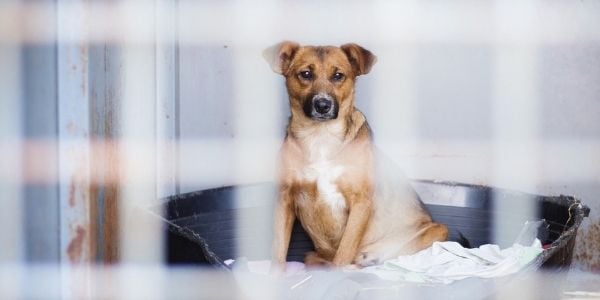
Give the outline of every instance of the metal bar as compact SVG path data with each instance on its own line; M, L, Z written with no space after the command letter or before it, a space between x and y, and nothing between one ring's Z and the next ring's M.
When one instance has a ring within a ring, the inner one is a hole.
M86 271L89 263L94 260L96 247L95 206L91 205L90 176L90 145L89 66L89 45L84 41L77 43L69 43L59 42L57 68L58 76L58 154L59 176L60 228L60 241L62 268L61 284L63 297L68 299L89 297L90 287L89 275ZM57 2L57 37L60 42L74 36L85 35L88 29L88 17L90 10L86 1L72 1L62 0ZM82 272L75 272L73 267L82 265ZM70 15L72 9L76 10L76 15Z
M257 107L263 116L278 116L288 110L286 98L281 92L280 82L262 79L275 76L260 55L266 45L236 44L232 46L233 58L232 80L233 84L233 105L235 120L234 126L235 130L232 139L233 144L234 180L235 184L254 182L263 178L273 179L276 159L266 160L257 159L262 155L272 158L277 157L277 147L271 148L269 152L261 153L252 148L252 144L257 143L263 145L275 139L282 139L285 119L269 117L257 117ZM253 230L266 233L251 241L243 239L237 241L236 256L241 257L269 257L271 252L272 230L272 221L273 211L267 208L258 215L252 215L240 211L236 216L236 231ZM232 21L239 30L236 34L241 37L254 34L250 30L252 19L242 18L255 4L251 1L239 1L232 13ZM252 284L242 284L242 289L249 291L265 291L263 299L278 299L277 289L257 282ZM278 26L265 16L275 13L272 6L255 17L271 28ZM235 201L242 202L247 201L243 194L237 193Z
M69 44L61 43L58 47L58 99L59 173L60 183L59 192L61 211L61 258L63 262L74 264L89 262L93 255L94 247L90 247L95 238L91 229L90 210L90 168L89 155L90 151L89 138L90 130L88 80L89 45L85 44ZM85 17L88 11L84 6L80 6L80 14L78 18L68 19L63 16L63 3L68 1L58 1L58 36L77 34L85 28Z
M58 115L57 90L57 49L55 43L35 45L23 45L23 72L24 120L24 139L28 145L25 149L23 167L26 178L33 174L41 177L54 179L42 182L28 181L24 182L24 213L27 217L24 223L27 262L35 262L56 263L60 261L60 236L59 232L60 224L57 176L58 169L56 140L58 135L57 122ZM46 26L56 26L55 21Z
M123 75L122 130L120 145L120 152L122 172L122 196L119 204L121 261L125 263L159 264L162 260L162 254L161 221L145 212L149 205L156 203L157 195L157 168L156 164L157 156L157 128L156 49L154 44L140 44L133 42L123 43ZM156 7L137 12L143 15L149 22L143 24L155 32L156 28ZM134 1L126 1L127 5L133 5L140 2ZM147 287L153 290L160 287Z
M97 211L95 220L97 241L96 246L96 260L111 263L118 261L119 238L118 229L118 216L117 203L119 199L119 169L118 144L120 117L120 102L122 98L120 83L122 76L119 71L121 61L120 52L117 46L106 43L96 45L90 48L90 104L91 140L93 144L91 151L91 200Z
M176 44L174 38L176 35L176 5L175 0L157 0L156 19L156 90L157 101L156 120L157 130L157 176L158 188L157 193L158 197L163 197L176 194L178 189L177 176L177 123L178 121L176 91L177 87L176 66Z
M0 88L0 166L0 202L2 206L0 213L0 264L19 263L23 262L24 244L22 233L22 199L21 188L22 136L23 132L22 125L22 109L21 79L22 77L20 44L8 44L0 40ZM18 285L13 282L7 283L0 282L0 289L14 292Z
M540 101L537 94L537 77L536 62L537 40L526 32L514 36L516 43L509 45L497 45L494 50L492 93L493 130L493 176L491 185L498 186L504 186L526 191L534 191L539 181L540 162L538 161L540 150L535 142L539 139L539 121ZM534 16L536 12L534 5L515 1L496 3L495 12L496 31L500 33L508 31L517 31L520 26L530 25L535 26ZM534 203L521 201L517 203L510 198L495 201L495 210L506 211L514 211L516 215L525 216L523 221L535 219L535 210ZM500 244L512 244L515 237L508 234L522 227L524 223L513 220L495 219L494 224L494 240ZM520 15L514 16L515 5L519 6Z

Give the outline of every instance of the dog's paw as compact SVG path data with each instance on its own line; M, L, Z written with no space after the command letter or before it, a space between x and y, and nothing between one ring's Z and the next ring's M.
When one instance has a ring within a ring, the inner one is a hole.
M321 257L320 255L313 251L306 253L304 264L308 267L311 268L332 268L336 266L331 262Z
M268 274L271 276L276 277L282 277L285 275L286 271L286 263L284 262L278 262L272 261L270 265L269 272Z
M354 261L354 265L355 264L360 267L367 267L379 264L380 262L379 258L377 256L370 252L360 252Z

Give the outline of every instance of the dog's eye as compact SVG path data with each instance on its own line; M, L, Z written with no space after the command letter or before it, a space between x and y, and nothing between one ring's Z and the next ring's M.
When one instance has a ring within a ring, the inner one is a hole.
M334 75L333 73L332 80L337 81L342 81L344 78L344 74L340 73L341 72L336 72Z
M313 75L311 71L302 71L299 73L299 77L306 80L311 80L313 77Z

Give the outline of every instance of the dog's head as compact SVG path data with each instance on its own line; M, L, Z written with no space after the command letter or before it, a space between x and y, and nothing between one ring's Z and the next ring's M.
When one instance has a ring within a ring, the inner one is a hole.
M263 54L275 72L285 76L292 114L299 114L316 121L324 121L336 119L340 112L349 112L353 104L354 85L356 77L368 73L377 59L371 52L355 44L345 44L340 47L328 46L301 46L297 43L286 41L265 50Z

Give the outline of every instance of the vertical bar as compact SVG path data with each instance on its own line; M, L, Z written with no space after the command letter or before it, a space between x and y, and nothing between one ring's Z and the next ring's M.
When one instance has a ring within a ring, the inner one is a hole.
M417 138L417 127L418 107L416 91L416 70L417 46L414 42L410 43L403 43L398 40L416 41L416 37L407 36L403 35L401 39L398 35L397 14L402 12L410 6L412 15L418 15L418 4L411 2L405 2L401 5L396 6L390 2L378 1L373 13L377 21L376 30L372 30L373 40L377 41L375 54L379 61L373 68L372 73L366 76L374 76L373 96L371 102L374 117L369 119L376 131L378 145L384 148L399 141L403 143L414 142Z
M376 56L386 63L377 64L373 69L373 73L366 76L375 76L374 81L373 96L371 100L371 109L374 117L368 118L376 133L377 144L387 153L397 159L399 153L387 152L402 149L406 153L414 153L415 150L409 147L415 147L415 142L418 142L417 125L418 108L417 104L415 64L417 52L416 45L412 44L392 44L382 43L378 45ZM413 170L412 166L406 165L412 161L402 161L402 168L406 170Z
M106 181L103 175L113 166L107 164L106 155L104 144L107 138L108 127L106 123L106 104L105 100L107 96L106 89L106 81L109 79L105 75L106 56L105 55L106 47L102 44L90 45L89 54L90 61L89 68L89 84L92 88L90 90L90 140L92 144L90 155L91 182L90 191L90 198L91 202L96 208L96 217L92 221L97 224L95 234L97 238L96 245L96 251L95 261L101 260L104 256L104 247L105 243L103 226L101 224L105 223L105 214L104 207L106 191Z
M122 195L119 205L121 259L122 263L157 264L162 261L162 250L161 221L146 212L150 204L156 203L157 193L157 150L157 135L156 106L157 102L156 75L156 52L155 43L131 42L128 38L123 45L123 73L122 134L120 144ZM156 27L156 8L152 5L146 8L141 1L127 1L126 6L128 10L135 12L145 25L154 31ZM152 286L147 288L154 291L160 287Z
M101 42L91 46L90 53L89 79L90 89L90 124L92 148L90 155L91 181L90 194L91 203L96 207L96 216L93 222L97 224L96 229L97 242L96 247L96 260L111 263L117 262L119 256L118 209L117 205L120 196L119 189L119 172L120 166L116 142L119 137L120 129L120 104L122 100L121 85L122 75L120 71L121 57L119 47L109 42Z
M94 257L94 248L92 244L95 238L91 229L89 188L90 184L89 146L89 123L88 62L89 58L88 54L89 46L84 40L76 44L62 43L58 44L58 110L59 178L60 182L59 191L61 218L61 261L75 265L88 262ZM85 17L88 10L85 5L72 6L72 1L58 1L58 30L59 40L72 40L73 36L80 35L86 26ZM77 10L79 18L72 18L73 14L69 14L70 19L63 15L67 7Z
M406 153L418 153L418 107L416 74L417 68L416 61L418 56L417 31L399 31L398 18L409 19L420 13L418 3L413 1L399 2L376 1L372 12L376 21L374 25L376 29L370 31L375 42L373 52L378 57L378 61L367 76L372 77L372 96L368 101L371 106L372 116L368 116L368 120L374 131L375 143L380 150L400 165L403 171L410 175L423 173L415 169L418 165L414 159L407 158ZM398 14L407 14L402 17Z
M538 113L540 105L537 95L536 56L535 24L532 20L536 12L534 5L516 1L496 2L496 28L499 39L495 48L493 84L493 123L494 129L493 184L521 190L533 190L538 182L538 173L539 167L537 157L538 149L536 145L539 131ZM508 198L494 200L496 211L509 211L533 220L535 213L534 201L521 201L517 203ZM495 243L511 245L514 240L514 233L524 224L497 217L494 226Z
M89 84L89 46L85 38L88 29L87 18L89 11L88 3L84 1L74 1L60 0L57 4L57 37L59 42L57 50L58 96L58 148L60 223L60 242L62 269L62 294L64 298L76 298L89 297L89 264L95 257L95 237L94 209L90 201L90 145L89 141L90 129ZM75 271L76 265L81 271Z
M125 71L125 95L123 105L123 132L120 149L123 157L123 200L121 204L121 229L122 261L127 262L149 262L154 260L157 247L147 247L150 240L148 234L152 229L135 218L137 212L142 206L155 198L156 187L148 183L154 181L155 167L155 157L154 140L156 124L154 123L155 109L154 86L144 86L146 82L154 82L154 59L152 51L148 46L136 45L126 45L124 53Z
M0 100L0 166L0 203L2 207L0 211L0 268L9 269L14 266L22 267L24 260L24 242L22 225L24 221L21 188L22 175L21 170L22 158L21 154L23 146L22 109L21 79L22 75L21 64L21 46L19 42L0 40ZM21 289L22 280L20 272L1 272L0 277L0 298L7 299L18 299L24 296ZM12 30L18 31L17 27Z
M157 195L163 197L176 194L177 190L177 164L178 160L176 156L177 124L177 104L176 91L177 85L176 78L176 26L175 11L176 7L175 0L157 0L156 31L156 79L157 109L156 113L157 131L157 182L158 186Z
M0 41L0 90L0 145L0 159L2 167L0 171L0 198L2 205L0 212L0 220L2 225L0 229L0 245L4 245L0 251L0 263L20 263L23 257L22 225L21 185L22 137L23 133L22 126L22 109L21 78L22 74L21 65L21 52L20 45L11 41Z
M27 146L24 150L24 156L23 167L24 177L29 179L24 184L23 194L24 200L24 213L27 217L24 222L25 250L28 262L37 263L58 263L60 259L60 231L59 198L57 178L58 167L57 156L58 121L57 78L57 47L55 42L49 41L42 44L31 43L24 46L22 51L23 59L23 91L24 105L23 116L24 136ZM50 0L38 1L44 9L42 21L45 27L54 32L56 24L56 3ZM28 5L32 1L26 1Z
M122 88L123 74L122 70L123 60L120 45L111 43L106 43L104 51L104 75L106 79L105 85L104 114L102 119L105 127L104 142L105 165L104 182L103 212L102 237L103 243L102 247L103 261L109 263L114 263L118 261L120 256L119 211L119 203L122 199L120 188L121 181L119 147L119 140L121 132L120 126L122 117L121 104L123 100L123 93Z
M237 164L236 183L272 180L275 163L273 159L278 150L285 124L280 123L285 118L280 118L282 110L287 112L287 93L283 97L280 92L282 87L273 81L262 80L262 78L270 78L274 76L261 54L269 44L247 42L243 37L253 34L247 30L252 28L251 24L257 19L264 23L272 22L271 15L278 14L274 8L276 2L268 2L260 9L254 9L255 5L252 1L240 0L235 6L236 21L239 22L235 26L239 38L234 40L243 41L233 44L233 77L234 89L233 93L235 114L235 137ZM252 11L252 17L247 16L248 11ZM270 24L265 27L278 26L275 24ZM259 152L261 150L268 152Z
M278 117L282 111L281 106L287 103L286 99L281 99L280 87L275 85L275 81L260 80L274 75L262 57L262 52L268 45L243 42L233 45L234 58L233 69L235 121L235 133L234 148L235 158L236 184L272 180L274 171L278 146L273 141L281 142L280 134L283 130L283 125ZM236 257L247 257L251 259L261 257L270 257L272 237L272 220L273 212L269 210L262 210L255 215L242 211L236 216L236 230L243 232L265 232L251 241L244 239L238 239ZM236 2L233 20L238 22L235 27L238 35L237 41L246 40L242 37L253 35L247 30L253 26L246 23L258 20L262 22L268 22L272 20L271 16L276 14L274 9L275 2L264 3L260 10L255 9L255 2L246 0ZM242 289L249 290L253 294L263 294L265 299L276 299L277 292L276 288L262 284L245 285ZM236 196L236 202L252 201L239 192ZM253 18L248 17L248 11L252 11ZM261 196L271 198L272 193Z
M378 61L368 76L373 76L372 98L369 100L373 114L368 120L374 131L375 143L382 151L384 155L389 155L392 159L400 164L400 168L406 172L415 172L416 165L414 160L404 158L402 154L411 153L417 153L418 133L418 122L417 67L416 62L418 56L417 31L406 31L400 30L397 22L398 18L403 18L399 14L409 12L404 18L415 18L420 14L418 2L414 1L394 2L382 1L376 1L373 10L373 20L377 20L376 29L371 30L375 44L374 54L378 57ZM398 298L418 298L416 289L408 287L398 290ZM406 36L409 32L416 36ZM402 32L401 38L398 31Z

